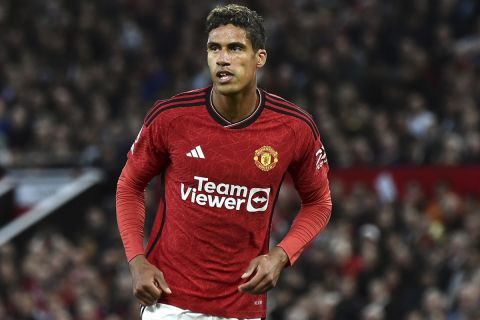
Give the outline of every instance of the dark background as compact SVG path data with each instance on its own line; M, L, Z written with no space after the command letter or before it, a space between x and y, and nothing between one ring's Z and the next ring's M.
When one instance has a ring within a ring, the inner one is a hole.
M480 319L480 208L478 190L467 190L440 176L453 168L480 171L480 4L472 0L381 1L273 0L239 2L257 10L266 20L268 61L259 76L259 86L299 104L313 115L318 125L331 169L331 185L334 207L331 223L294 267L285 271L278 287L270 293L269 308L270 319L450 319ZM170 97L178 92L209 85L203 24L207 13L219 2L186 0L82 0L14 0L0 2L0 164L5 172L22 168L95 167L106 172L106 179L91 196L58 212L14 241L0 247L0 319L135 319L138 308L131 292L130 277L115 222L114 195L116 180L146 113L155 100ZM415 175L398 189L398 176L377 187L373 181L354 178L344 173L366 169L393 172L403 168L434 169L427 192ZM280 195L273 224L273 245L283 237L298 208L298 198L288 182ZM147 192L150 218L155 212L154 187Z

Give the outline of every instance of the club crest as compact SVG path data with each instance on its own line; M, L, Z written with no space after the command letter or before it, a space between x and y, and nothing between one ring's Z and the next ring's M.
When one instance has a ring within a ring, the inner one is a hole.
M276 165L278 161L278 152L273 149L272 147L268 146L263 146L255 151L254 160L256 165L260 170L264 171L268 171L274 168Z

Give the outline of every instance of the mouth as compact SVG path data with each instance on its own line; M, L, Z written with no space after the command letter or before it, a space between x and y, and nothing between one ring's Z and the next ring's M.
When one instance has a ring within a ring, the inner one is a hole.
M231 80L233 79L233 73L232 73L228 71L218 71L216 74L217 78L218 78L220 83L227 83Z

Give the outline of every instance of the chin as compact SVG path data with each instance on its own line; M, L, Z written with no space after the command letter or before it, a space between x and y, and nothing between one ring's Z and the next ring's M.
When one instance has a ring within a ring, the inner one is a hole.
M215 91L223 95L232 95L237 93L241 91L236 86L228 84L215 84Z

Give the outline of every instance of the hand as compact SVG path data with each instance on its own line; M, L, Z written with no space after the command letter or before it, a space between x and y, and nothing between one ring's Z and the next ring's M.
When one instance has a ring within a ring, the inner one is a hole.
M259 256L253 259L244 273L241 278L246 279L250 277L255 271L255 275L247 282L238 287L239 291L254 294L261 294L276 286L279 277L283 269L288 262L288 257L284 250L279 247L274 247L268 254Z
M168 286L167 282L165 280L162 272L153 265L148 262L144 255L138 255L129 262L129 266L132 277L133 294L142 305L147 306L155 304L162 294L163 293L170 294L172 293Z

